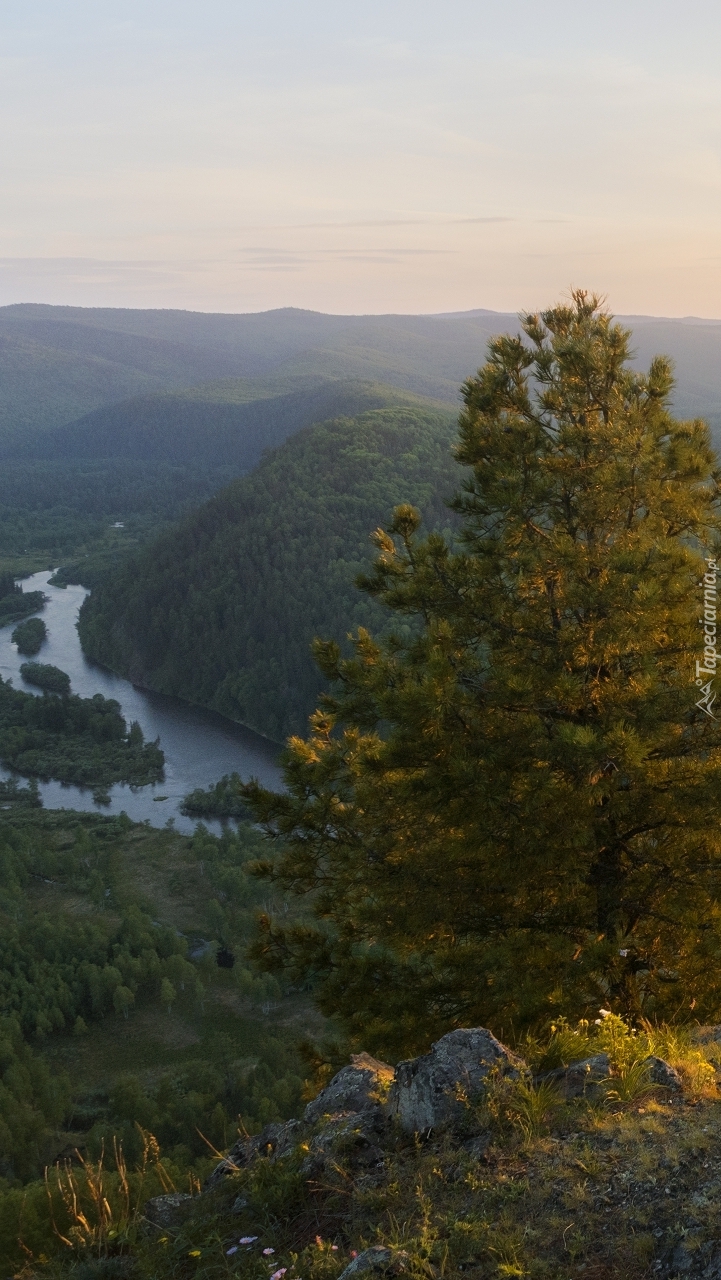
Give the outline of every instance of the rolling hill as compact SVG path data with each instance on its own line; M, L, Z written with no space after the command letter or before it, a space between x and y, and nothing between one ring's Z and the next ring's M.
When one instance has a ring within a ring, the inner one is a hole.
M357 379L291 378L273 380L229 379L176 392L139 397L98 409L75 422L49 431L34 433L14 455L53 461L116 459L135 462L220 467L238 475L257 465L265 449L275 447L295 432L312 423L340 415L354 416L367 410L398 404L429 404L421 398L395 388Z
M452 519L443 502L458 486L459 470L450 450L456 427L453 413L399 405L321 423L298 432L263 460L254 472L236 481L96 586L81 610L79 629L85 654L141 685L210 707L277 740L303 729L324 682L311 657L310 644L315 635L342 637L360 624L378 631L386 624L381 607L358 593L353 582L372 556L369 532L387 520L394 505L409 500L419 507L428 526L449 527Z
M0 308L0 443L15 448L29 432L50 430L74 421L99 408L159 392L174 391L225 378L330 377L380 381L427 396L455 402L459 380L478 362L487 338L498 325L479 318L451 322L425 317L337 317L290 309L252 315L209 315L188 312L132 311L18 305Z
M245 315L44 306L36 303L0 307L0 442L15 447L31 432L51 430L83 418L102 407L228 379L338 378L380 382L454 405L459 383L480 364L489 336L518 326L515 315L482 310L444 316L336 316L290 308ZM680 414L721 412L721 322L631 316L624 319L633 327L638 362L645 365L655 352L664 352L675 360L678 383L675 407Z
M159 393L104 407L65 427L28 433L21 445L0 447L0 555L42 554L54 563L91 552L82 577L89 584L102 563L114 569L122 552L204 502L231 480L256 466L264 452L315 421L398 405L440 407L407 392L359 380L291 378L275 380L223 380L176 393ZM112 529L117 521L124 529Z

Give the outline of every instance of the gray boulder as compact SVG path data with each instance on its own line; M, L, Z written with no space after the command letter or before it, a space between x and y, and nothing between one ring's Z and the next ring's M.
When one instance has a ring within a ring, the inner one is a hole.
M489 1076L509 1076L516 1079L526 1070L524 1062L504 1046L486 1028L458 1029L446 1034L434 1044L428 1054L398 1064L389 1096L388 1113L398 1120L401 1128L407 1133L420 1132L461 1120L468 1114L461 1097L475 1099L487 1084Z
M483 1160L490 1145L491 1141L491 1134L488 1132L484 1132L473 1137L462 1144L462 1148L473 1160L478 1161Z
M609 1055L605 1053L601 1053L570 1064L566 1070L566 1078L563 1091L566 1098L570 1098L597 1093L599 1085L609 1078L611 1067Z
M582 1096L593 1097L599 1095L601 1082L609 1078L610 1072L610 1059L607 1053L600 1053L547 1073L540 1078L541 1081L555 1084L563 1097L567 1100Z
M366 1274L389 1275L396 1275L409 1270L409 1255L404 1251L393 1250L383 1246L374 1246L358 1254L341 1273L339 1280L352 1280L352 1278Z
M333 1115L343 1111L363 1112L385 1108L388 1091L394 1076L393 1068L365 1053L352 1056L351 1063L335 1075L328 1085L307 1106L304 1113L304 1119L307 1124L314 1124L325 1115Z
M146 1222L156 1229L163 1230L179 1226L187 1217L192 1206L192 1197L185 1193L171 1193L158 1196L151 1199L144 1205L143 1212Z
M385 1114L387 1094L393 1078L393 1068L363 1053L353 1057L351 1063L342 1069L306 1108L303 1121L291 1120L283 1124L268 1124L258 1136L239 1139L218 1164L206 1180L203 1190L210 1191L221 1184L225 1178L259 1159L269 1159L272 1163L288 1154L297 1144L307 1129L322 1120L324 1116L336 1117L351 1113L355 1124L361 1117L370 1116L380 1123ZM316 1163L320 1160L320 1149L315 1151Z
M258 1159L266 1158L274 1161L289 1153L300 1138L301 1124L297 1119L282 1123L273 1123L266 1126L260 1134L253 1137L239 1139L232 1147L207 1178L203 1186L203 1191L210 1191L222 1183L226 1177L249 1165Z
M651 1055L644 1060L644 1065L648 1068L650 1082L676 1092L682 1091L683 1083L679 1072L664 1060L658 1057Z
M307 1155L301 1167L301 1172L306 1176L316 1177L330 1169L337 1169L340 1165L346 1171L356 1175L362 1172L380 1172L384 1164L383 1152L378 1144L378 1138L383 1126L373 1112L368 1111L364 1113L352 1112L343 1112L327 1118L326 1123L310 1138Z
M683 1241L677 1244L671 1253L670 1262L670 1267L674 1274L682 1274L690 1271L694 1265L694 1258L693 1253L689 1251Z

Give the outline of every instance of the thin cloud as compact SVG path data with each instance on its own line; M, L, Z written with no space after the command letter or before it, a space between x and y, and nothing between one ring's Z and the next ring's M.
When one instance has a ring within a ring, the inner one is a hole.
M393 219L353 221L316 222L285 224L276 224L273 229L284 230L323 229L344 229L382 227L428 227L462 225L505 223L515 222L516 218L503 216L490 216L486 217L456 218Z

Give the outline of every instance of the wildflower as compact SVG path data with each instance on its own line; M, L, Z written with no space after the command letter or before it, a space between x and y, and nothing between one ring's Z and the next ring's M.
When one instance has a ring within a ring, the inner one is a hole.
M282 1280L282 1277L287 1273L287 1268L281 1268L273 1273L270 1278L270 1280Z
M358 1252L354 1250L350 1250L350 1255L352 1258L356 1258L358 1256Z
M245 1236L239 1239L239 1244L244 1245L249 1245L258 1240L258 1236Z
M188 1256L196 1258L201 1256L201 1250L192 1250L191 1252L190 1250Z
M332 1251L338 1251L338 1246L334 1244L334 1245L331 1246Z
M601 1008L600 1007L599 1012L602 1019L605 1019L612 1016L611 1011Z
M226 1256L234 1255L238 1250L238 1246L236 1245L229 1248L226 1252Z
M272 1248L268 1247L262 1250L263 1256L268 1256L273 1255L276 1251Z

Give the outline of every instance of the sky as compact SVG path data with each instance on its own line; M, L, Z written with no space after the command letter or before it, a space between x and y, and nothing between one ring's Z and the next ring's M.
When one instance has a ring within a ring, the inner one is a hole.
M295 306L336 313L444 312L483 308L506 311L547 306L577 285L602 292L617 313L721 317L721 4L696 0L361 0L3 0L0 11L0 304L24 301L94 306L167 307L233 312Z

